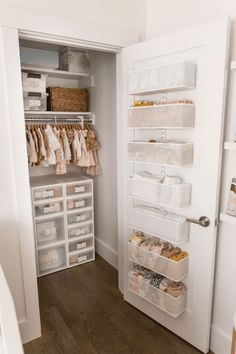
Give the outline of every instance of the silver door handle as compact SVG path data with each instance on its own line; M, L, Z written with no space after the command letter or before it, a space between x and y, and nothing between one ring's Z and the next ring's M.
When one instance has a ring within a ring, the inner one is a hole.
M187 218L186 217L186 221L190 223L194 223L199 225L203 227L208 227L210 224L210 220L209 218L205 216L201 216L199 219Z

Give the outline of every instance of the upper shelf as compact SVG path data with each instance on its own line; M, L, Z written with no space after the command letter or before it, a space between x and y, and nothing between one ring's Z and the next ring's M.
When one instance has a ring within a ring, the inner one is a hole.
M42 111L25 111L25 115L29 115L52 116L82 116L91 115L94 113L90 112L66 112Z
M90 75L82 73L78 73L66 71L52 69L42 68L30 66L22 66L21 69L25 72L33 72L41 74L46 74L50 76L50 77L54 77L68 79L78 79L86 77L89 77Z

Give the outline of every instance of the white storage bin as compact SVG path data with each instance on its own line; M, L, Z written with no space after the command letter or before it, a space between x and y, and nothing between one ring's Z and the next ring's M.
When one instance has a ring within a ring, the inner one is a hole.
M83 237L90 234L93 234L93 224L92 222L90 223L82 223L81 225L70 227L68 229L68 236L71 240L72 239L75 237Z
M66 256L65 247L64 245L62 246L54 247L41 250L38 251L38 257L39 275L43 275L45 273L59 269L66 266Z
M157 288L153 287L144 280L137 277L130 273L128 275L128 289L154 305L168 313L174 317L178 317L186 308L187 293L186 292L181 295L177 297L174 297Z
M60 70L68 71L78 73L85 74L89 75L90 70L89 51L84 49L80 49L65 47L59 53L59 58Z
M129 183L130 195L137 198L150 202L173 207L178 208L188 205L190 203L191 193L191 185L183 183L175 184L167 185L169 184L158 183L154 181L146 182L136 180L133 178L129 178Z
M22 80L23 92L32 92L45 94L46 92L46 81L47 75L43 74L33 73L27 73L23 72L22 75Z
M47 109L47 94L31 92L25 92L23 93L24 103L24 110L27 111L46 111Z
M63 195L63 193L62 186L58 186L54 185L55 186L45 187L33 188L33 201L39 201L45 199L57 198L61 198Z
M177 262L162 256L154 252L149 251L130 242L128 242L128 257L130 261L134 262L143 266L172 280L178 282L182 280L186 276L188 272L188 265L189 257L186 257L180 261Z
M186 62L180 62L160 66L137 70L129 73L128 84L128 88L129 94L143 94L151 92L159 91L163 91L183 89L190 89L195 88L196 80L196 65L192 63Z
M68 184L66 187L66 192L67 196L70 196L75 194L92 193L92 186L91 182L80 182L82 183Z
M164 211L162 216L157 216L153 213L148 211L148 208L137 207L133 207L128 210L128 217L129 225L133 228L144 232L148 234L162 238L168 241L176 244L180 244L186 242L189 237L189 224L184 217L176 215L175 218L168 217L168 213L165 215Z
M94 243L94 242L92 237L85 239L82 240L72 241L69 242L69 252L78 251L85 249L89 247L93 247Z
M69 256L69 265L71 266L88 262L94 260L94 251L90 250L92 251L89 251L79 252Z
M83 211L72 214L67 215L68 224L83 223L81 222L87 221L91 221L93 216L92 211L88 211Z
M43 221L37 221L36 224L36 234L37 246L41 246L59 241L61 241L65 239L65 238L65 237L64 217L59 218L51 219Z
M128 117L129 127L136 127L138 128L147 127L164 129L169 128L192 128L194 124L194 104L176 103L178 104L163 104L151 106L141 107L135 107L129 108L129 113Z
M172 141L158 142L153 143L147 142L132 142L128 144L129 160L135 162L153 163L166 165L181 166L192 164L193 160L193 144L191 143L176 141L170 140Z
M61 201L57 201L55 202L50 202L37 205L34 206L35 212L35 216L38 217L42 216L51 215L58 213L63 212L63 202Z
M81 197L83 198L79 198L67 199L66 205L67 203L67 209L68 211L73 210L71 211L83 208L92 207L92 198L90 197Z

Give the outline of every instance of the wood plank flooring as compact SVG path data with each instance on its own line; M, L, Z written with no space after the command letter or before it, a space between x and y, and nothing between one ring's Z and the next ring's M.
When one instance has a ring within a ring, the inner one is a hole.
M199 354L200 352L146 316L124 301L117 287L117 271L97 255L96 261L46 276L38 280L41 317L42 325L42 337L24 345L25 354Z

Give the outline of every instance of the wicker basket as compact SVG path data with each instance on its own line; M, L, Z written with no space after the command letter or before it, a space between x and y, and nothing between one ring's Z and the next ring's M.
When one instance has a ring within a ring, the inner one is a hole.
M85 112L89 110L88 105L88 93L87 89L72 88L54 87L48 87L47 90L49 94L48 101L48 109L49 111L76 112Z

